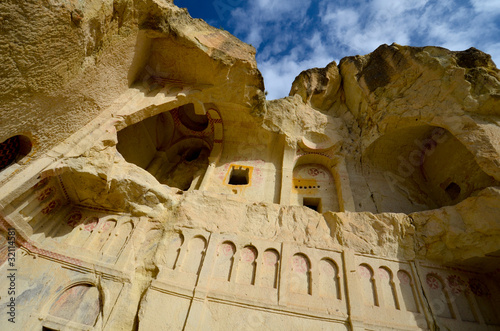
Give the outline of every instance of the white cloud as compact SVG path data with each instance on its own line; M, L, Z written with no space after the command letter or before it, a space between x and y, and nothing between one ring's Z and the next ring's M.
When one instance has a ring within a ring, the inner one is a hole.
M483 51L491 55L493 60L497 66L498 67L500 67L500 42L496 42L488 45L484 47Z
M283 14L297 11L299 13L303 12L305 8L305 11L310 6L311 0L289 0L285 1L281 0L256 0L254 2L261 13L267 14L266 16L273 16Z
M293 79L303 70L314 67L323 67L333 60L346 56L369 53L382 44L396 43L417 46L432 45L441 46L454 50L464 50L472 46L490 53L494 61L500 64L500 43L497 36L500 32L500 0L414 0L410 1L394 0L255 0L247 3L246 7L233 10L231 23L237 36L258 48L257 59L259 68L264 76L266 87L269 92L268 99L278 98L288 95ZM310 16L316 7L317 16Z
M334 27L337 34L345 34L348 30L352 29L357 26L359 19L359 13L353 9L347 8L337 9L330 10L328 8L325 14L321 19L323 24Z
M265 85L268 92L267 99L269 100L281 98L288 95L291 88L291 85L297 75L304 70L305 70L315 67L324 67L334 60L327 56L323 55L315 56L305 60L298 60L293 54L283 58L264 61L259 62L259 68L265 79Z
M392 0L373 0L370 4L371 10L375 17L381 17L379 18L387 17L391 17L395 15L400 15L408 11L423 8L427 4L428 0L414 0L410 1Z
M258 61L258 66L264 77L266 89L268 93L267 99L271 100L284 97L288 95L293 81L297 75L304 70L316 67L324 67L334 60L332 57L333 52L329 52L328 47L322 42L320 33L316 33L305 42L314 46L314 52L307 53L306 56L303 56L303 51L300 47L296 47L290 50L288 55L281 57L276 57L265 60Z
M500 12L500 1L496 0L471 0L471 2L474 8L477 12L487 12L491 14L499 14Z
M247 39L247 42L257 48L259 47L262 42L262 35L261 37L262 29L259 27L257 27L255 28L249 32Z
M290 0L286 1L270 0L257 0L248 2L247 6L235 8L231 13L231 17L229 22L234 28L234 33L248 43L252 44L254 47L259 48L262 42L272 37L274 43L290 37L291 23L295 23L299 22L305 18L312 0Z

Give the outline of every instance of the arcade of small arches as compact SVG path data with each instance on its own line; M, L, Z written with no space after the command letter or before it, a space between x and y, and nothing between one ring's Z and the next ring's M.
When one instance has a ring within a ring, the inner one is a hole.
M262 164L236 155L222 156L227 144L224 138L225 129L221 113L214 104L197 105L188 103L176 108L147 117L144 113L127 124L119 126L117 150L126 161L146 170L160 183L183 191L204 190L230 194L238 194L249 200L263 199L260 193L264 188L262 182L274 183L275 198L271 202L283 205L302 205L321 213L329 211L411 212L438 208L456 204L483 188L498 185L497 181L482 170L469 150L445 128L425 125L398 129L381 136L364 149L361 159L361 165L354 165L346 161L337 147L320 144L310 146L300 141L294 148L284 144L281 160L266 160L273 164L274 174L267 173L263 175L260 168ZM9 176L16 164L25 162L32 149L31 139L24 135L14 135L0 144L0 175ZM260 182L253 179L261 173ZM361 189L361 185L367 193L359 194Z

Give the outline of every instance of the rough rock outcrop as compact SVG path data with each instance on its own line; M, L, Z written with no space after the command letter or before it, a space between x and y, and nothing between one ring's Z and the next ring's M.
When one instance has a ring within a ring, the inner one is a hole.
M1 114L0 137L0 273L14 268L15 279L1 278L0 287L16 286L16 294L0 294L0 307L16 301L0 321L0 329L12 327L10 315L22 329L121 330L182 329L312 329L497 330L499 325L500 179L500 74L489 55L473 48L458 53L441 48L383 45L368 55L351 57L299 73L287 98L265 101L264 83L255 61L255 49L164 0L49 1L7 2L0 4Z

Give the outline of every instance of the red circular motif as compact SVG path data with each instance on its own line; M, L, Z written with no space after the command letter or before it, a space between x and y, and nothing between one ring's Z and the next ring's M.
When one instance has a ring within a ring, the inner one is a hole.
M379 277L382 279L388 279L386 280L390 279L390 276L388 271L382 268L379 268L378 273L379 273Z
M38 183L33 186L33 189L36 190L46 185L49 181L49 177L45 177L47 178L44 178L38 182Z
M245 247L242 252L242 260L245 262L251 263L252 262L256 259L256 253L253 248L247 247Z
M45 200L54 192L54 188L52 187L48 187L39 195L37 199L40 201L44 201Z
M106 221L102 228L102 231L107 231L111 229L112 227L113 222L109 221L107 223Z
M300 273L306 273L308 269L308 267L306 259L302 256L294 256L292 262L292 268L295 272Z
M99 220L97 217L89 217L91 218L87 218L84 222L84 230L91 232L97 227Z
M320 170L316 168L312 168L308 169L308 174L314 177L319 175L320 174Z
M222 253L226 256L232 256L234 253L232 244L224 243L221 248L222 248Z
M276 253L275 253L271 251L266 251L264 254L264 263L269 266L275 266L278 261Z
M467 286L466 282L459 277L458 275L451 275L447 278L448 284L452 292L453 293L458 295L459 294L466 290Z
M371 278L371 273L367 266L360 265L358 268L358 272L360 273L361 277L366 278Z
M439 288L440 286L440 281L435 277L431 275L427 275L426 281L428 286L432 289L434 290Z
M474 279L469 279L469 286L472 292L473 293L477 296L490 296L491 294L488 288L481 280L472 278Z
M410 284L410 278L408 274L406 272L402 271L398 271L397 275L399 280L401 284L407 285Z
M58 207L60 203L59 200L54 200L50 202L46 207L41 210L42 214L46 215L52 212Z
M78 225L82 218L82 214L79 212L77 212L70 215L67 220L67 224L73 228L77 226Z

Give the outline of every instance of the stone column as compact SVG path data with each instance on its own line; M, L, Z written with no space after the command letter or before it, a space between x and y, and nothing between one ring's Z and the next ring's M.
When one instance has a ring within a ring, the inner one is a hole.
M349 319L353 331L364 331L363 306L363 301L359 299L362 298L362 289L359 281L356 262L355 259L354 251L348 249L344 249L343 254L343 261L344 265L347 300Z
M335 182L336 182L338 196L339 198L339 203L340 211L343 212L348 211L355 212L355 205L350 185L349 175L344 158L341 158L336 166Z
M289 205L290 203L292 186L293 174L293 165L296 152L296 148L291 147L285 143L283 155L282 168L281 188L280 199L280 205Z

